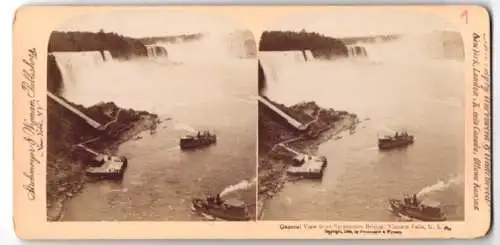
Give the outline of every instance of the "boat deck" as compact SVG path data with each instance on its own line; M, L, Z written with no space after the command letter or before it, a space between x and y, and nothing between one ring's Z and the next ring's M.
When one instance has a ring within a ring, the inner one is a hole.
M292 166L288 168L287 173L291 175L306 177L315 178L321 178L323 174L323 172L327 164L326 161L318 157L314 157L313 159L306 161L300 166Z
M111 157L111 160L105 161L101 166L97 167L91 167L87 169L87 173L97 174L101 173L104 174L111 173L120 172L124 166L125 163L118 157Z

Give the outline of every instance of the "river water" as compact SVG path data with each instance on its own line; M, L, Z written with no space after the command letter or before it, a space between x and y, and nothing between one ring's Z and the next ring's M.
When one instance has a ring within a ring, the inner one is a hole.
M113 101L120 107L147 111L159 114L160 118L166 121L159 125L156 134L145 132L141 133L142 138L126 142L119 147L118 154L128 157L129 166L121 183L104 181L86 184L84 191L68 201L65 206L63 220L73 221L122 220L201 220L202 218L190 211L190 198L230 191L226 196L239 198L249 204L255 204L256 148L256 76L256 60L224 57L203 56L201 52L197 58L174 62L165 58L145 58L128 61L111 61L85 67L72 67L73 81L65 81L66 89L63 95L70 101L88 106L103 101ZM179 147L179 137L199 129L206 129L216 131L218 138L217 144L206 148L187 152L181 151Z
M267 96L281 103L290 105L302 101L315 100L320 106L349 111L358 115L362 121L353 135L343 134L341 139L328 141L319 146L319 154L326 156L329 164L321 181L311 181L305 180L287 184L282 191L266 202L262 219L273 220L328 220L351 221L392 221L401 220L388 211L387 198L401 198L406 194L420 193L419 198L440 202L449 220L464 220L464 188L463 184L464 162L464 66L460 61L431 59L410 48L412 55L387 45L373 46L366 49L371 57L325 62L318 61L295 65L290 69L283 69L278 80L268 85ZM416 136L416 142L406 149L380 152L377 147L378 135L389 134L405 129Z

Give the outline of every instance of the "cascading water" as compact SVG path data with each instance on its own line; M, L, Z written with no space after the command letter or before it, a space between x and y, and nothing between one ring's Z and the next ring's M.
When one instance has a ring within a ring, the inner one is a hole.
M263 51L259 52L259 59L261 63L266 80L266 86L269 87L275 86L277 82L282 80L286 78L288 73L295 68L303 68L305 64L309 62L314 61L314 56L310 50L296 50L292 51Z
M190 63L210 60L214 62L225 62L228 60L246 58L256 51L250 48L249 42L253 42L253 40L242 36L224 33L222 34L214 34L210 35L206 34L203 39L195 41L180 43L156 43L159 45L165 46L169 53L170 60L177 62L188 62Z
M306 60L306 62L314 61L315 59L315 58L312 53L311 50L304 50L302 51Z
M147 53L149 58L166 57L168 57L168 51L165 46L159 45L147 45L146 47L147 49Z
M365 47L361 45L347 45L348 55L348 57L367 57L368 55L367 51Z
M255 41L253 35L250 31L246 30L237 30L224 36L222 42L226 43L228 47L229 51L229 55L239 58L251 58L255 56L256 52L256 46Z
M112 55L108 50L100 52L100 51L72 52L53 52L52 54L55 58L63 79L63 93L76 90L78 85L77 80L91 69L101 65L105 62L113 61Z
M432 60L463 60L464 56L463 51L464 50L463 41L460 33L434 32L419 34L407 34L394 41L362 45L366 48L370 60L375 62L420 63Z

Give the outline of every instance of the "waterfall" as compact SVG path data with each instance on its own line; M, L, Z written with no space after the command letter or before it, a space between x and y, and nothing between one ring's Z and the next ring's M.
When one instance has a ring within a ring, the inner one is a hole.
M259 58L265 63L271 63L284 65L287 64L303 64L310 60L314 59L311 50L295 50L293 51L264 51L259 53Z
M225 33L205 34L203 38L198 40L185 42L171 43L165 42L156 44L166 47L168 51L168 56L170 61L180 63L204 63L208 62L213 63L226 63L236 59L241 59L252 58L256 56L255 40L253 40L253 36L245 36L239 32L235 32L233 33Z
M264 52L259 52L259 58L261 62L265 77L266 77L268 87L279 80L280 74L283 71L287 69L286 63L295 62L294 57L286 53L288 52L270 51L266 51ZM302 52L296 52L301 56L302 56Z
M395 40L388 42L382 42L364 45L368 52L371 61L382 62L395 62L399 63L404 62L415 62L419 63L423 60L442 59L463 60L464 54L464 47L462 37L459 32L453 32L434 31L426 33L406 34ZM395 52L395 50L402 50L405 52Z
M347 45L348 53L348 57L367 57L368 55L366 47L361 46L357 45Z
M313 61L315 59L311 51L312 50L303 50L303 52L307 62Z
M58 67L61 73L63 86L63 93L74 89L77 85L77 79L83 74L87 73L89 68L96 67L103 64L104 62L108 62L113 59L110 52L106 50L107 51L95 51L73 52L53 52L52 54L55 58Z
M166 48L160 45L146 45L148 57L152 58L161 57L168 57L168 52Z
M253 35L251 31L245 30L235 30L227 35L224 40L228 45L229 50L231 56L238 58L248 58L255 57L256 53L256 43Z
M310 50L295 50L291 51L262 51L258 54L261 65L266 81L266 89L272 90L280 82L291 78L296 71L301 71L305 68L310 66L306 66L309 62L314 61L314 56ZM265 90L261 91L265 94Z
M101 54L103 57L103 61L111 61L113 59L111 53L108 51L102 51Z

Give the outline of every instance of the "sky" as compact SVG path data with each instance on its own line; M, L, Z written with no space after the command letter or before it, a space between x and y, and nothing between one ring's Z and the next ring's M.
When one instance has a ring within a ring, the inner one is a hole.
M363 36L390 33L412 33L427 32L435 29L444 30L454 29L450 24L436 16L425 13L418 13L414 11L390 10L385 11L355 8L332 12L312 12L294 13L275 22L269 26L268 30L297 30L316 31L328 36L337 37ZM237 25L237 22L221 14L215 14L191 12L156 10L120 10L116 11L104 11L76 17L63 24L58 30L92 31L97 33L101 28L106 32L114 32L131 37L161 36L185 34L201 32L224 33L238 29L245 29L245 26Z
M406 34L427 32L438 29L441 30L454 30L454 28L447 22L434 15L412 11L404 12L400 10L396 11L386 10L388 11L352 9L344 9L335 13L319 12L308 12L293 14L288 17L276 22L270 26L269 30L291 30L299 31L304 28L307 31L315 31L331 37L347 37L375 35L389 33L395 33Z
M59 31L89 31L96 32L102 29L106 32L116 32L122 35L132 37L162 36L186 34L202 32L219 33L226 33L238 29L244 29L244 27L236 25L234 20L227 19L222 15L213 15L206 13L156 10L149 10L106 11L79 16L69 20L58 28Z

